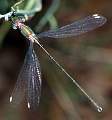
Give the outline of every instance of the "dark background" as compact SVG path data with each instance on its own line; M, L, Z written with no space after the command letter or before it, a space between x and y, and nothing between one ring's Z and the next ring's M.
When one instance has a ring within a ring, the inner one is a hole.
M51 24L45 18L46 24L41 29L35 30L36 26L38 27L39 21L41 21L44 16L51 5L53 1L49 0L42 0L43 8L40 12L36 13L35 16L26 23L28 25L36 32L41 32L50 29L50 28L62 26L84 17L90 15L97 13L102 15L107 18L107 23L101 27L95 30L79 36L65 39L40 39L41 42L45 47L56 59L77 81L97 103L103 107L103 111L99 114L96 109L81 92L72 82L62 71L58 69L56 65L50 61L46 54L36 45L34 45L35 51L40 61L42 74L42 93L41 97L40 104L36 111L28 110L25 101L18 106L14 108L9 102L9 98L16 82L21 66L23 63L24 59L28 46L26 40L20 33L18 30L13 30L9 22L0 21L0 84L0 120L112 120L112 52L112 0L60 0L59 7L53 15L57 18L53 25ZM2 14L10 11L10 7L17 1L15 0L0 0L0 11ZM26 0L25 3L30 1Z

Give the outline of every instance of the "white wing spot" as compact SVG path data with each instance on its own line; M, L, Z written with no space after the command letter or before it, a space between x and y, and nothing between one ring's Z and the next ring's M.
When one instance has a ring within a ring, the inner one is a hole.
M93 17L96 18L100 18L102 17L97 14L93 14Z
M10 102L12 102L12 95L10 98Z
M28 109L30 109L30 103L28 101L27 107L28 105Z

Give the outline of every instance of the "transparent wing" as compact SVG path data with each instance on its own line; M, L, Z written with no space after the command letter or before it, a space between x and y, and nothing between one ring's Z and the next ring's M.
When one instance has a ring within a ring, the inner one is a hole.
M41 75L39 61L35 53L35 51L34 51L32 46L30 45L29 51L27 55L27 59L29 59L28 63L27 63L29 67L28 69L29 69L28 79L27 88L26 96L28 105L28 108L34 109L37 108L37 107L39 103L41 91Z
M24 96L27 101L27 104L28 108L37 108L39 102L41 91L41 76L39 62L35 53L33 49L33 46L31 42L30 45L30 46L26 54L24 63L19 75L19 76L11 97L10 98L10 102L11 102L17 105L18 104L20 104L23 99Z
M88 16L78 21L73 22L73 23L62 27L58 29L46 31L47 32L43 32L39 34L38 33L38 37L42 38L43 37L59 38L63 38L68 37L80 35L80 34L85 33L101 26L106 22L106 18L102 16L95 14L91 16Z
M26 61L27 63L27 59L25 57L24 63L20 71L16 84L14 89L10 98L10 102L14 104L12 105L17 105L21 103L25 94L26 85L27 83L27 79L28 71Z

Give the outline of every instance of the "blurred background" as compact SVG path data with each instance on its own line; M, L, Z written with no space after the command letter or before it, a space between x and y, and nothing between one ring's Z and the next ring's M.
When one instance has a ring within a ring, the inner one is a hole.
M27 50L28 46L26 40L20 33L18 30L13 30L11 26L10 22L5 22L2 20L0 20L0 120L112 120L112 44L112 5L112 0L48 0L24 0L24 4L20 5L20 10L25 13L25 12L33 10L33 16L26 24L29 26L37 33L50 29L53 29L65 25L89 15L97 13L105 16L108 20L106 24L99 28L95 30L79 36L63 39L49 39L47 38L43 39L39 39L44 46L68 72L75 79L99 105L103 107L103 111L100 113L96 112L98 111L82 93L62 71L57 68L57 67L38 46L39 45L34 45L35 51L39 59L41 67L42 77L42 93L39 107L34 111L28 109L24 100L19 106L15 107L9 103L9 98L16 82L18 75L24 60L25 54ZM15 4L18 0L0 0L0 13L4 14L10 11L10 7Z

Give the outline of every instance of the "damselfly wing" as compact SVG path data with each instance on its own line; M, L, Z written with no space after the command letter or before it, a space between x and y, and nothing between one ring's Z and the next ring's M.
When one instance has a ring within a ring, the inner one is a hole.
M38 107L41 91L41 75L39 61L37 57L33 48L33 44L30 40L30 45L26 54L25 58L24 63L21 70L18 78L17 81L16 85L14 89L11 97L10 98L10 102L14 103L15 104L19 104L21 101L22 103L22 101L25 96L25 100L26 98L28 108L37 108L37 105Z
M54 30L50 30L46 32L41 32L43 33L38 34L38 37L42 38L43 37L59 38L63 38L75 36L91 31L103 25L107 20L106 18L97 14L95 14L91 16L88 16L80 20L76 21L72 23L62 27Z

